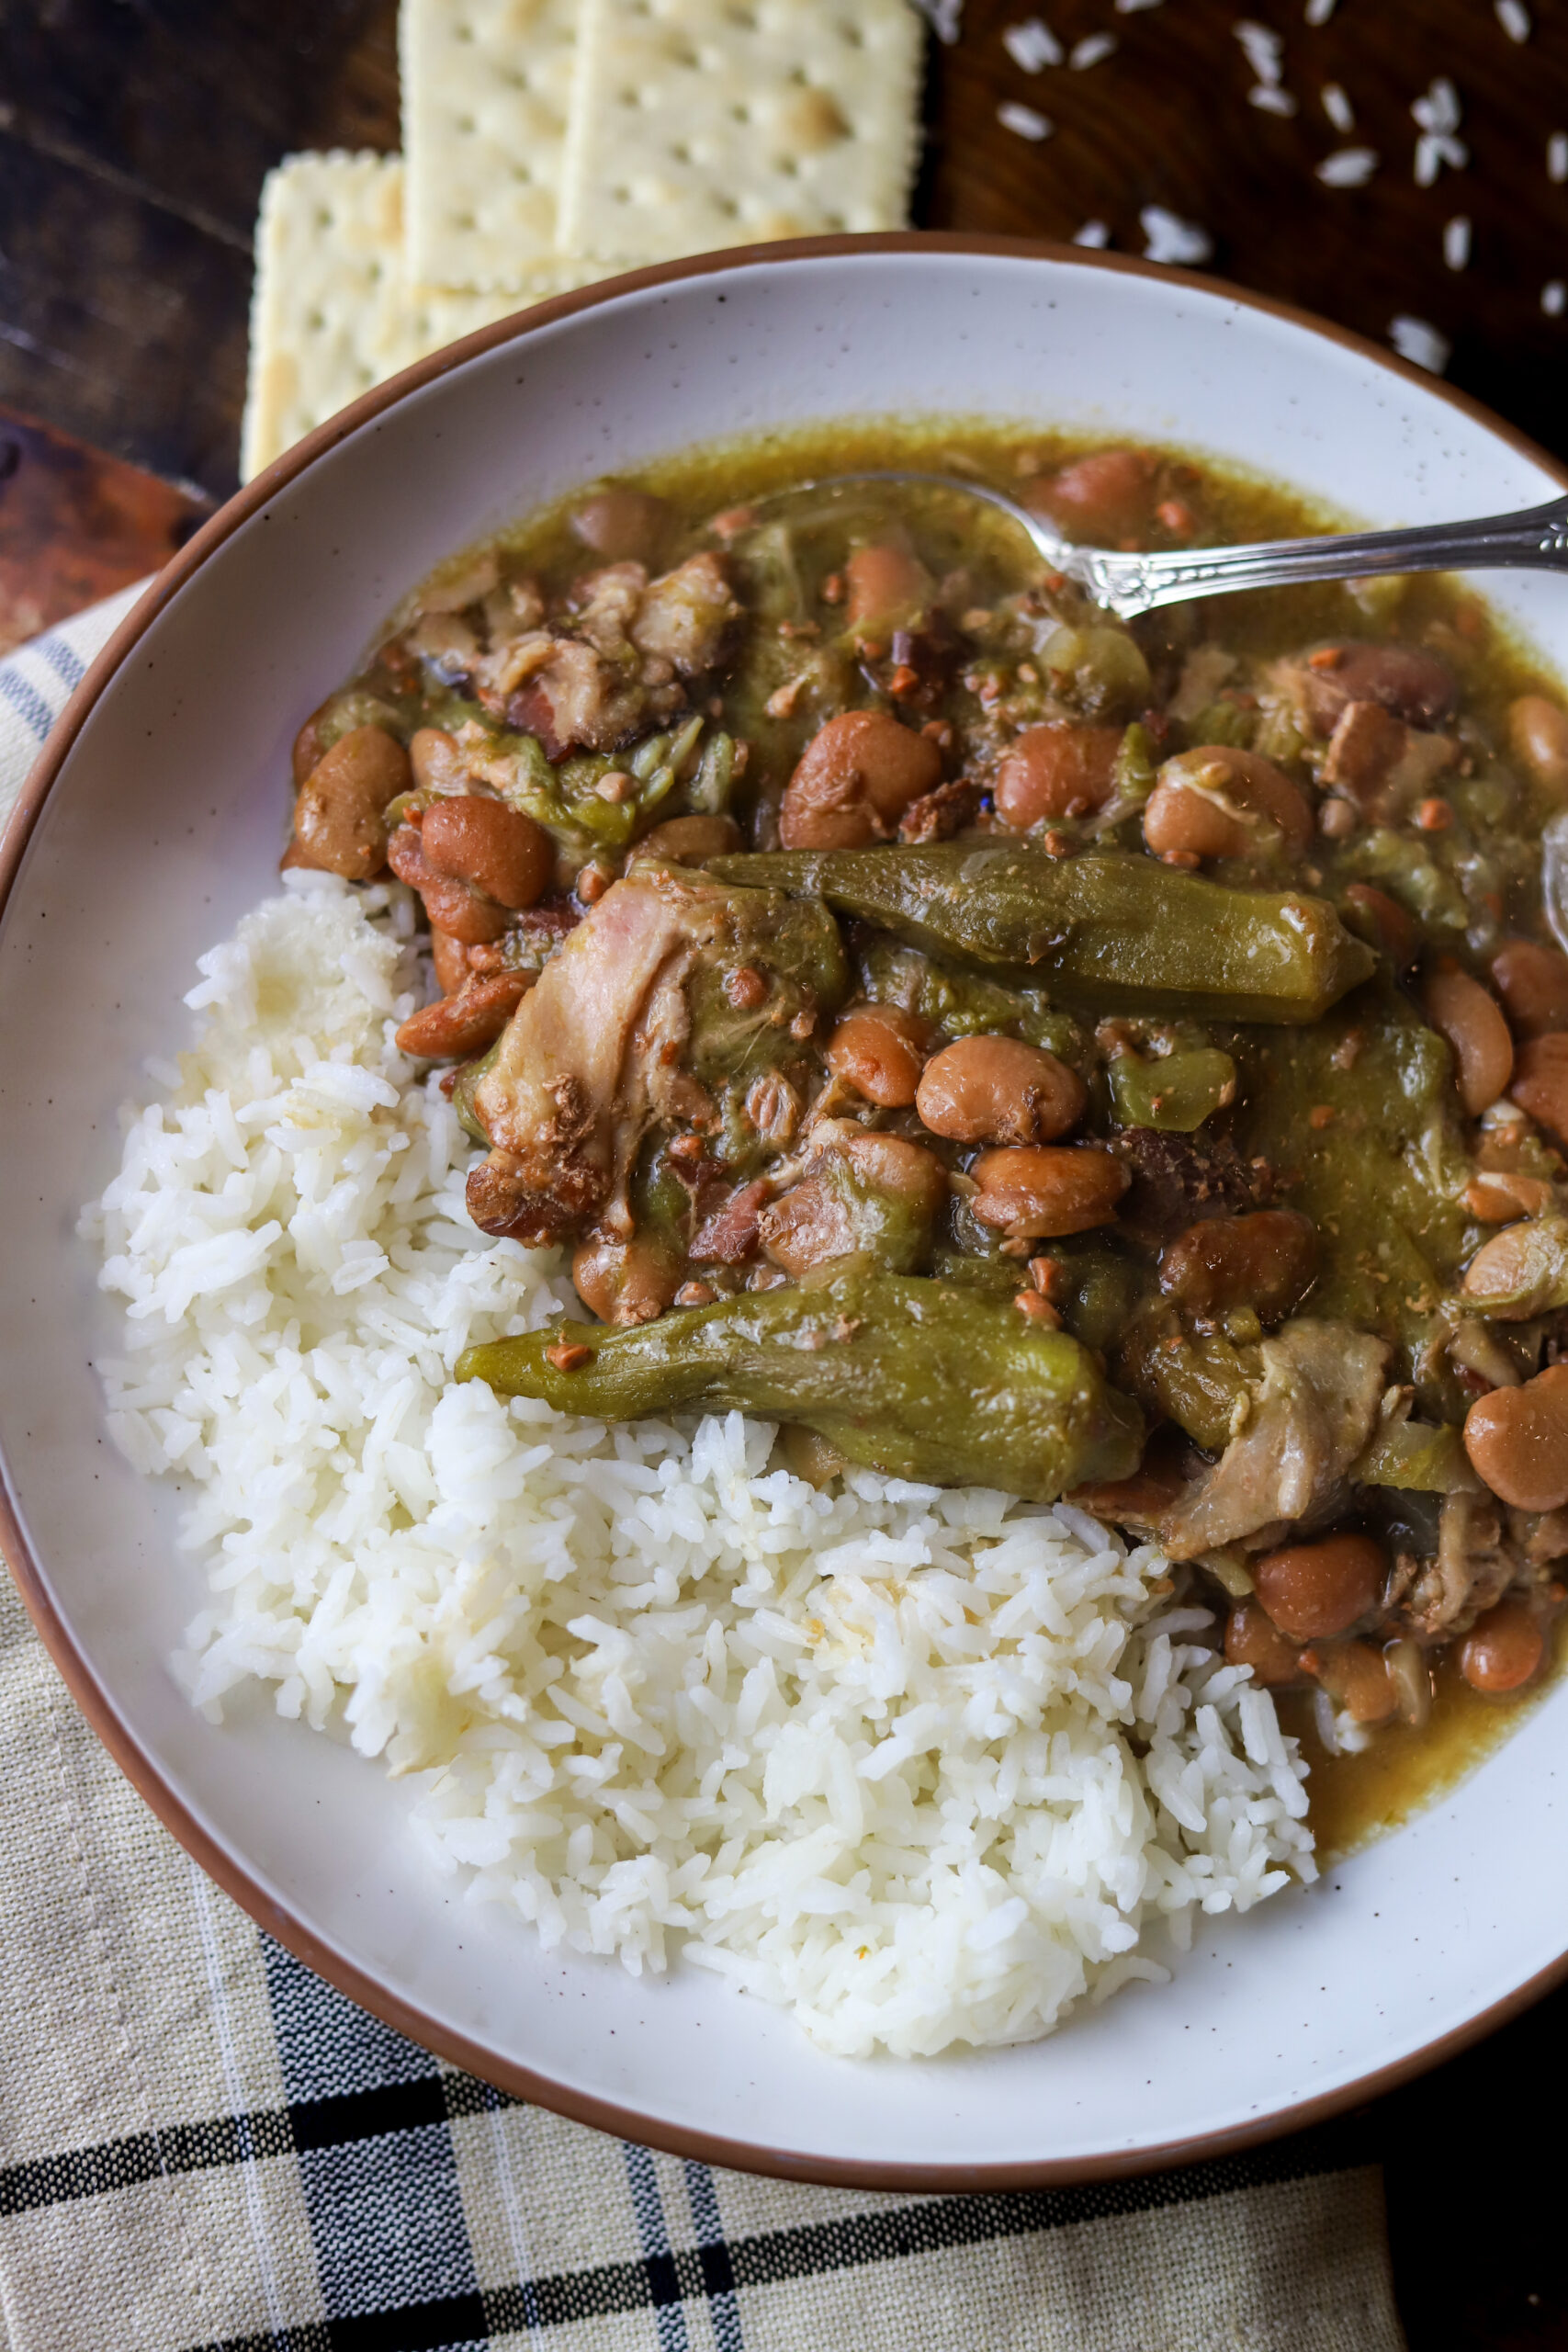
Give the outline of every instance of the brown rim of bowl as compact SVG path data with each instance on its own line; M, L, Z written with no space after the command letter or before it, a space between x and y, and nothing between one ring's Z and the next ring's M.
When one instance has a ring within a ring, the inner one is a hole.
M500 2058L392 1994L290 1914L196 1818L141 1747L57 1611L24 1536L0 1457L0 1544L33 1623L85 1717L139 1794L209 1876L281 1944L370 2013L435 2054L510 2093L592 2128L724 2167L833 2186L950 2194L1073 2186L1209 2162L1325 2120L1402 2084L1496 2030L1568 1977L1568 1952L1464 2024L1358 2079L1224 2130L1076 2159L965 2165L832 2160L679 2127L561 2086ZM874 236L831 236L733 249L643 268L544 301L451 345L368 391L293 447L237 492L164 569L110 638L63 708L21 791L0 844L0 917L4 916L31 831L57 775L96 699L155 616L231 534L322 454L401 399L468 359L626 293L746 267L865 254L920 252L1051 261L1170 281L1173 273L1162 265L1038 240L905 231ZM1568 469L1473 400L1360 336L1297 308L1193 272L1178 277L1226 302L1293 323L1450 403L1568 489Z

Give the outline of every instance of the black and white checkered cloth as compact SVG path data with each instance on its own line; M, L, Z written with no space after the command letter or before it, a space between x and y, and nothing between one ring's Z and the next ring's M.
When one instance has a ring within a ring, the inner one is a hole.
M202 1876L121 1779L73 1707L7 1583L0 1600L0 1760L5 1806L0 1894L0 2352L1399 2352L1377 2170L1350 2124L1314 2131L1246 2156L1136 2181L1059 2191L934 2199L820 2189L717 2171L570 2125L445 2065L353 2006L269 1939ZM128 600L118 598L0 662L0 813L70 690Z

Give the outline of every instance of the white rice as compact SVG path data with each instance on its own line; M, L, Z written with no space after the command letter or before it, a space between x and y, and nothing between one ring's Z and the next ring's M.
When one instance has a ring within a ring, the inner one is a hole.
M208 1564L210 1592L178 1665L209 1715L242 1684L269 1682L282 1714L348 1731L357 1750L410 1779L412 1826L434 1864L532 1922L545 1944L662 1969L672 1949L795 2014L829 2051L918 2053L1043 2034L1079 1996L1166 1973L1152 1947L1186 1942L1194 1913L1241 1910L1314 1870L1302 1766L1266 1694L1214 1656L1208 1612L1172 1605L1165 1563L1071 1510L852 1474L829 1495L769 1464L774 1432L739 1417L615 1430L448 1380L465 1344L539 1325L571 1298L558 1257L477 1240L462 1206L470 1148L434 1082L418 1080L390 1035L423 993L406 895L299 875L200 963L200 1036L148 1108L127 1114L121 1170L83 1222L104 1253L102 1285L125 1300L125 1355L101 1366L114 1437L140 1472L174 1475L186 1498L185 1540Z

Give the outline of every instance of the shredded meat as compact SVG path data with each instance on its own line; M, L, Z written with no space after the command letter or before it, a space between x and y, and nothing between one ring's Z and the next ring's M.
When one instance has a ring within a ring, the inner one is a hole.
M475 1091L475 1111L493 1147L490 1158L469 1176L468 1210L481 1229L540 1245L596 1219L606 1232L626 1234L632 1227L624 1189L642 1137L655 1116L677 1117L699 1106L677 1098L695 1086L678 1062L690 1026L683 984L714 924L698 880L674 873L655 873L616 883L547 965L503 1034L497 1060Z
M1299 1317L1260 1343L1265 1375L1247 1422L1214 1464L1160 1521L1161 1536L1172 1558L1185 1559L1256 1533L1276 1523L1308 1521L1333 1501L1371 1431L1382 1389L1389 1351L1385 1343L1340 1324Z
M703 1222L692 1238L689 1253L694 1261L738 1264L751 1257L758 1248L760 1214L773 1193L770 1181L761 1177L736 1188Z
M553 762L578 749L609 752L681 711L686 700L683 681L701 675L717 663L741 610L731 591L722 558L709 550L649 583L646 567L633 560L610 564L581 582L567 627L541 628L535 602L524 604L517 617L530 625L506 636L473 666L477 690L487 709L538 737Z
M1459 1492L1445 1497L1439 1514L1438 1553L1419 1561L1405 1554L1397 1561L1391 1597L1416 1635L1430 1641L1445 1640L1467 1629L1513 1582L1520 1563L1505 1532L1501 1509L1493 1497Z
M913 802L899 820L898 838L904 842L918 843L949 840L973 822L979 808L983 789L977 782L961 778L942 784Z
M1119 1210L1119 1222L1136 1240L1157 1250L1196 1221L1265 1205L1271 1196L1270 1174L1267 1168L1246 1161L1228 1138L1199 1143L1185 1136L1135 1126L1114 1137L1109 1147L1127 1162L1134 1179Z

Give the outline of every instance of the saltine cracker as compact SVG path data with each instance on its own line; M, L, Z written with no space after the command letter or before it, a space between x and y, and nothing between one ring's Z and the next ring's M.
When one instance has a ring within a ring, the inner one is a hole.
M403 214L404 174L401 157L336 153L288 157L266 178L258 220L247 396L242 436L242 476L248 480L294 442L367 390L434 350L547 296L589 282L602 272L593 266L556 261L532 270L526 288L477 292L411 285L407 274Z
M560 243L571 254L671 258L716 247L801 234L891 229L904 224L915 158L923 28L908 0L581 0L579 51L561 194Z
M508 288L527 286L530 271L557 258L558 193L577 47L579 0L401 0L400 40L410 276L415 281L456 288Z

